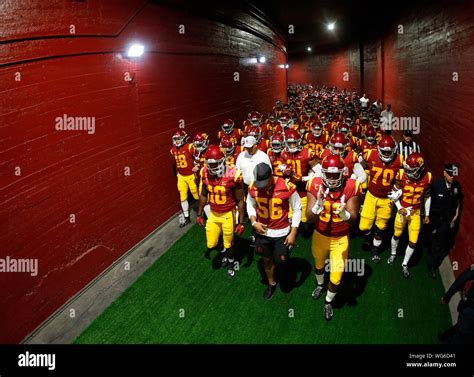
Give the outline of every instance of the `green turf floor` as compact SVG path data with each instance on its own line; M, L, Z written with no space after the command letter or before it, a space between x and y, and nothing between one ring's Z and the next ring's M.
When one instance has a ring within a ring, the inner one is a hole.
M270 301L265 302L262 296L265 286L260 275L257 255L249 266L249 257L244 255L240 269L234 280L228 280L225 269L213 269L211 260L204 258L205 235L196 224L162 256L76 339L75 343L122 344L136 343L189 344L301 344L324 343L328 344L395 343L437 343L437 332L448 328L451 323L448 307L439 303L443 290L441 279L433 280L428 277L424 255L411 270L411 276L407 281L401 276L401 256L397 259L394 266L386 265L387 251L384 252L382 261L378 266L372 263L367 252L361 250L361 238L351 240L350 258L366 258L365 274L346 273L335 304L334 316L331 322L325 322L322 313L323 298L317 301L312 300L311 295L315 282L312 267L313 261L310 249L310 240L299 237L292 255L292 273L296 282L292 289L278 290ZM242 251L248 248L241 240L236 246Z

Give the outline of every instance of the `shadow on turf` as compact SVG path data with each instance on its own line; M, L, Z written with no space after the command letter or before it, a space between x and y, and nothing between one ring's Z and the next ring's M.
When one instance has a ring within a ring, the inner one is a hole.
M334 300L333 307L336 308L341 308L345 305L353 306L357 304L357 298L362 295L365 290L369 278L372 274L373 269L368 263L364 263L364 272L361 276L358 272L344 272L341 283L339 287L338 292ZM329 282L329 273L326 273L325 282Z
M275 269L275 280L279 283L280 289L283 293L289 293L294 289L300 287L310 275L312 270L312 266L306 259L297 257L290 257L286 263ZM258 270L261 276L261 283L267 285L269 284L263 266L263 259L259 259L257 263Z

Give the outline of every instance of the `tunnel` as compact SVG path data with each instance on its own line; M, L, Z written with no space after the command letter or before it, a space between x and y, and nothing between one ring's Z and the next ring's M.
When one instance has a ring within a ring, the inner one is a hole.
M471 190L474 186L471 127L474 120L474 4L467 0L451 0L378 3L335 0L272 1L36 0L0 2L0 221L1 225L0 286L0 343L5 344L382 344L440 344L438 335L458 321L457 304L467 295L469 285L460 288L447 306L438 303L456 279L474 263ZM396 170L383 170L387 192L381 196L391 217L385 229L379 229L377 220L362 232L372 183L379 179L362 144L374 118L381 121L371 156L381 156L381 140L393 140L395 155L404 157ZM289 154L295 139L296 150L310 157L307 172L291 158L270 164L275 187L293 195L281 202L294 209L289 215L270 199L256 185L266 168L241 174L238 159L256 144L264 157L281 141L283 152ZM328 202L319 188L329 183L330 162L336 135L348 118L350 153L364 178L341 167L341 185L354 185L354 194L344 194L348 203ZM229 243L217 209L227 198L212 185L212 165L227 153L221 140L229 123L236 135L231 144L239 153L221 168L229 173L233 204L228 211L234 216ZM276 270L283 272L275 278L276 290L270 302L261 297L266 287L274 287L267 270L268 254L280 248L261 243L270 240L271 220L282 213L296 241L285 239L286 253L275 257ZM343 227L350 246L341 254L346 270L340 280L318 253L334 226ZM436 206L442 198L434 185L454 175L456 206L441 240L436 225L444 220ZM311 145L314 126L327 116L332 125L323 146ZM388 264L399 219L409 223L400 235L395 263ZM427 184L416 183L406 194L411 169L419 169ZM333 329L327 329L323 313L334 294ZM446 249L436 265L428 268L437 241ZM316 302L314 292L325 270L323 297ZM372 328L350 326L351 320L375 323ZM260 319L271 314L280 318L263 326ZM229 276L219 264L231 263L237 262ZM380 263L369 249L379 241ZM406 136L415 141L414 150L403 145ZM220 232L213 245L211 221ZM399 191L402 198L391 200L386 193ZM317 225L302 222L308 213ZM199 138L208 150L195 149ZM246 210L255 203L254 217ZM285 278L295 281L284 289ZM266 213L269 223L260 228ZM230 332L226 323L240 331ZM182 136L182 147L174 142Z

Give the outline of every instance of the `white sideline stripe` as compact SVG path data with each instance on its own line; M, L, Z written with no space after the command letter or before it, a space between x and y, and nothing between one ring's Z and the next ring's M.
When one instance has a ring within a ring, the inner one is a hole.
M439 268L440 273L445 291L446 292L455 280L454 271L453 273L452 264L448 255L444 259ZM450 301L449 306L452 322L453 325L457 323L458 319L457 305L458 305L461 299L461 295L459 292L454 295Z
M67 301L20 342L27 344L68 344L73 342L78 336L144 272L175 242L185 234L192 227L193 223L183 228L179 228L178 217L181 211L179 211L120 257L82 289ZM123 265L124 260L130 262L130 271L125 271ZM69 313L71 308L75 309L76 318L70 318ZM190 211L192 221L195 214ZM152 245L154 250L148 251Z

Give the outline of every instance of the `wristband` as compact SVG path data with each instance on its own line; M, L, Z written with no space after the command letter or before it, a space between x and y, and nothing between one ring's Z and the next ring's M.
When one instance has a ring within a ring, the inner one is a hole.
M343 211L339 213L339 217L344 221L348 221L349 220L351 216L350 212L345 209Z
M255 223L256 225L257 221L255 221L251 224L252 228L254 225Z

